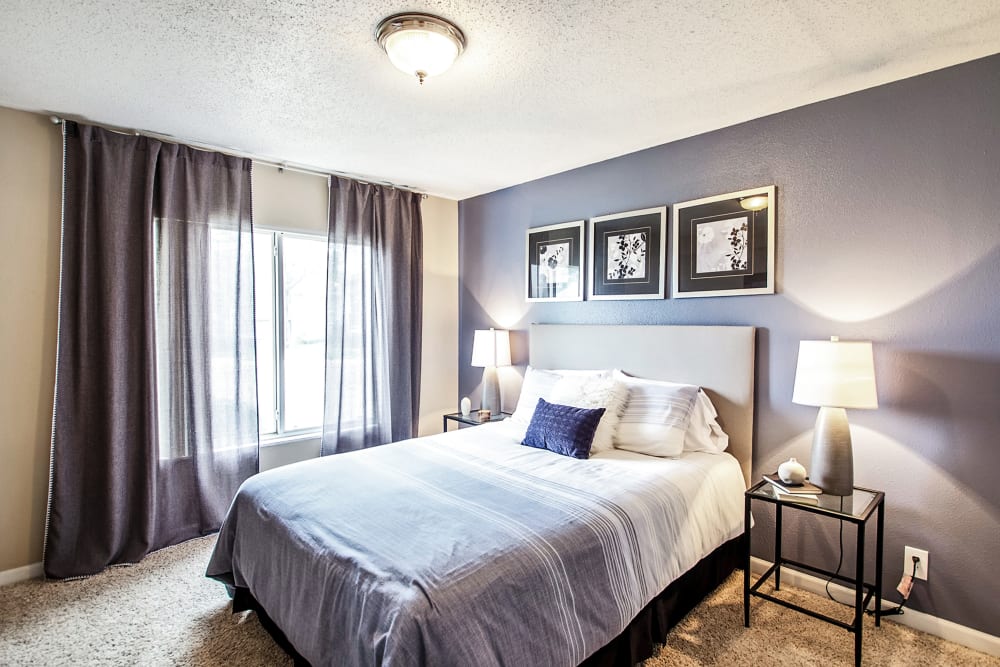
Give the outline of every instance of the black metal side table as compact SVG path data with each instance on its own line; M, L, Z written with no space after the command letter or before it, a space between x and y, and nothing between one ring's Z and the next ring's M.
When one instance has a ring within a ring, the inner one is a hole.
M447 433L448 427L448 422L451 421L457 422L460 426L464 425L469 426L476 426L487 423L493 422L502 421L511 416L512 413L504 412L492 415L488 420L482 420L478 417L477 411L473 411L468 415L462 415L462 413L451 413L443 415L443 431Z
M819 495L816 504L778 498L775 487L763 479L745 492L745 504L746 558L744 576L744 626L750 628L750 597L756 596L843 628L855 634L855 664L860 666L862 655L863 612L874 596L875 602L874 614L876 627L880 627L883 553L884 513L885 492L854 486L853 495L847 496ZM782 554L782 513L788 509L816 514L856 525L857 536L855 579L786 558ZM762 584L773 575L775 591L780 590L781 568L784 564L851 584L855 590L854 619L850 623L797 605L759 590ZM751 548L751 504L754 499L775 505L775 553L774 564L766 570L756 582L751 584L750 558ZM865 532L867 523L874 514L876 518L875 583L871 584L864 581L865 561Z

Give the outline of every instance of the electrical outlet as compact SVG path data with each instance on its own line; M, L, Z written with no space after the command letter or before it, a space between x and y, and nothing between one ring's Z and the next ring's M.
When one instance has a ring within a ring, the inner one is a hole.
M904 563L903 574L910 574L914 572L912 557L916 555L919 559L914 578L922 580L927 580L928 576L928 551L907 546L906 545L904 553Z

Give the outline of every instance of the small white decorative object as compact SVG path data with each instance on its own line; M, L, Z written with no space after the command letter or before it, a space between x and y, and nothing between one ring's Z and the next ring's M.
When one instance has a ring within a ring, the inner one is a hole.
M778 476L784 482L790 484L801 484L805 482L807 472L804 466L798 462L795 458L791 458L778 467Z
M460 404L462 416L468 416L471 411L471 400L467 397L463 397Z

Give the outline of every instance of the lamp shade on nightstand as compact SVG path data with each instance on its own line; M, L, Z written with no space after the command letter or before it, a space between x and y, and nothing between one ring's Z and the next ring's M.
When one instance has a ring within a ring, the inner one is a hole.
M511 362L509 335L509 331L492 329L486 330L475 330L471 363L472 367L509 366Z
M874 372L872 344L867 341L801 341L800 345L792 401L798 404L822 407L832 407L862 409L874 409L878 407Z
M492 328L488 330L475 330L471 363L472 367L483 367L483 389L481 407L498 415L501 411L501 399L496 367L501 366L509 366L511 362L509 332L505 330L496 330Z
M841 341L835 337L828 341L801 341L800 345L792 400L794 403L819 407L812 447L810 481L831 495L850 495L853 491L853 453L850 432L845 409L874 409L878 407L874 370L872 344L867 341Z

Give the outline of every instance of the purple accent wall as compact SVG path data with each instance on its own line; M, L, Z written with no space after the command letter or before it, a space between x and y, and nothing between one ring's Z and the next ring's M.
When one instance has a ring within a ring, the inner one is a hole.
M833 336L874 341L880 409L849 411L854 438L856 484L886 490L885 592L891 601L902 570L904 544L929 550L929 581L917 584L908 606L999 636L1000 562L1000 129L1000 55L991 57L671 143L460 202L460 392L477 402L481 371L468 365L474 329L495 326L522 332L511 337L517 369L502 369L506 409L513 409L525 357L528 323L747 324L759 327L755 477L794 455L808 465L811 431L817 409L790 403L798 341ZM526 228L683 201L770 184L777 185L777 295L675 300L527 304L522 297ZM784 552L835 568L839 551L836 523L800 513L787 513ZM764 558L772 555L773 522L769 508L758 508L753 552ZM854 532L845 529L845 572L853 572Z

